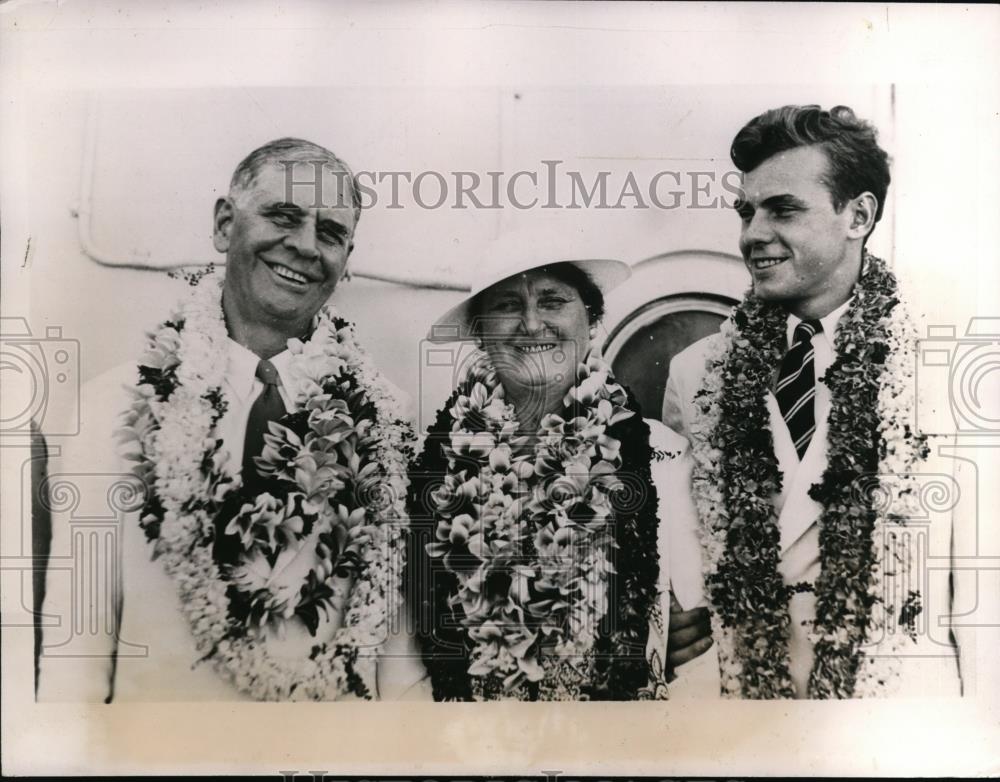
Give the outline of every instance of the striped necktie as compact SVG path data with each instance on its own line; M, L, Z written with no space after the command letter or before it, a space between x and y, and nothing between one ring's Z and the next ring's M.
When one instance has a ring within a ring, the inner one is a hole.
M782 361L775 393L778 404L800 459L804 456L815 430L814 400L815 392L814 350L811 341L813 336L823 330L819 320L802 321L795 329L792 344Z
M264 446L264 434L268 432L268 422L281 419L287 412L278 388L280 384L280 378L273 364L267 360L260 360L256 370L256 377L264 384L264 388L254 402L249 413L244 444L242 473L244 486L257 481L260 477L253 459L262 453Z

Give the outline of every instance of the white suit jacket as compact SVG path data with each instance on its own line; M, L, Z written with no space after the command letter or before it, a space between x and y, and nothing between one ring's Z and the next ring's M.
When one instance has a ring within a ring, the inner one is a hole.
M926 519L915 519L907 525L916 537L919 564L907 583L920 586L923 610L918 620L918 643L908 645L901 668L899 695L960 694L961 684L957 655L951 632L950 560L952 549L952 513L945 513ZM827 464L827 405L825 410L817 388L817 429L800 463L774 395L768 392L767 404L776 457L784 478L780 495L771 498L779 519L781 555L778 569L786 584L813 582L819 574L818 521L822 508L809 495L810 487L819 482ZM683 609L706 604L702 572L701 548L697 536L698 521L690 490L692 462L689 450L677 464L674 495L668 512L671 585ZM694 398L702 385L712 341L722 338L715 333L691 345L672 359L664 404L664 423L687 438L695 411ZM815 596L810 592L793 595L789 607L792 623L790 646L792 678L800 698L805 691L813 659L812 646L806 636L815 614ZM678 669L678 678L671 687L671 697L719 697L719 675L714 645L710 652ZM920 469L924 477L952 473L952 466L939 460ZM963 673L971 673L971 654Z
M49 475L52 500L52 541L43 614L43 640L39 664L38 701L187 701L250 700L207 662L199 663L191 630L181 609L176 586L159 561L151 561L151 548L138 524L138 511L129 497L131 463L122 457L114 434L130 401L128 388L137 382L136 363L121 365L85 384L81 391L79 436L54 442L61 452L51 460ZM374 657L365 662L365 679L372 693L391 698L401 689L394 682L381 680ZM249 397L255 359L245 374L246 350L232 349L229 358L230 379L237 374ZM317 642L303 631L271 645L271 652L297 653ZM385 650L405 657L418 655L414 643L404 632L394 632L387 640ZM247 406L243 406L242 421L220 422L220 434L228 430L236 442L226 444L231 453L241 453Z

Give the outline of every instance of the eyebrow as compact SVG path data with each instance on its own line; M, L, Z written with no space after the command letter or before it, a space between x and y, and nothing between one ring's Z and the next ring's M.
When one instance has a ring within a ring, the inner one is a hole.
M274 202L270 203L265 203L262 207L262 211L277 211L294 212L300 214L304 213L305 210L300 207L296 204L288 202Z
M764 199L756 208L749 201L738 199L734 204L734 210L740 213L762 207L767 208L773 208L777 206L790 206L803 207L807 204L799 198L791 194L786 193L784 194L777 194Z
M507 299L513 299L520 300L522 297L520 291L509 289L504 290L484 291L483 296L484 301L497 301Z
M329 231L341 237L347 238L351 233L349 229L345 224L331 218L322 218L317 221L317 229Z
M341 236L348 236L350 232L349 228L344 224L334 219L326 217L322 217L317 220L317 228L331 231ZM263 211L273 211L290 212L299 215L304 215L307 211L297 204L288 202L278 202L263 206Z
M552 295L561 295L565 296L567 295L572 296L573 292L572 290L568 285L566 289L554 287L546 287L539 290L538 289L537 296Z

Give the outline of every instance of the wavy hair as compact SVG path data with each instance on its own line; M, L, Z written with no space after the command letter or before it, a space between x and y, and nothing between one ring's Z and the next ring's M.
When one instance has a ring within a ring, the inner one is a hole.
M872 124L858 118L848 106L837 106L827 111L816 105L791 105L767 111L751 120L737 133L730 150L731 159L740 172L751 172L766 160L781 152L804 146L819 145L826 154L829 164L824 183L830 191L835 209L839 212L848 201L867 191L872 193L877 200L875 224L881 219L890 179L889 156L878 144L878 132Z

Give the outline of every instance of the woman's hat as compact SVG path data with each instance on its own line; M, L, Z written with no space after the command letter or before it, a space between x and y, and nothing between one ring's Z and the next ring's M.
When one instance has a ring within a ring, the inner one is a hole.
M572 263L588 274L604 295L630 277L631 269L627 263L607 257L600 247L608 242L604 236L592 240L586 228L578 228L568 231L560 230L563 226L549 225L506 232L487 247L482 258L473 260L474 272L471 282L471 290L463 300L435 321L427 335L429 342L443 343L472 339L471 327L471 304L479 293L508 278L541 267L564 262Z

